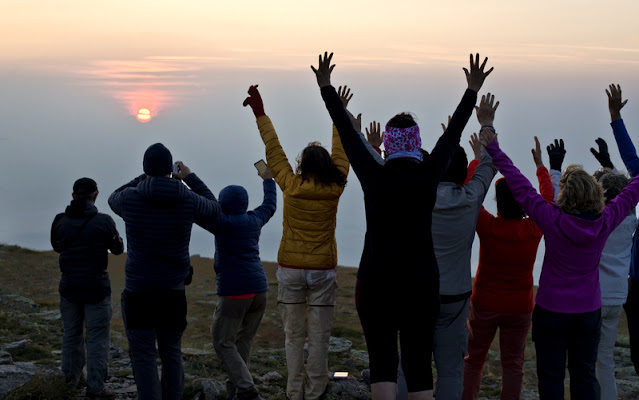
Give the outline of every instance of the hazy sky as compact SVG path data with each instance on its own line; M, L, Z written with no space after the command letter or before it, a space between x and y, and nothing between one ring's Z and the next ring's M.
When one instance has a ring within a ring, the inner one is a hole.
M535 178L530 149L536 134L545 146L554 137L564 137L568 152L565 165L578 162L591 171L599 167L588 150L600 135L610 143L614 162L623 169L610 129L604 88L611 82L620 83L629 102L622 113L633 138L639 138L639 37L636 26L639 3L631 0L613 2L555 1L518 2L506 1L329 1L312 3L282 0L229 2L197 1L80 1L0 0L0 155L4 172L0 185L0 242L48 250L51 219L69 203L73 180L86 175L97 180L99 188L98 209L113 215L105 202L112 191L141 172L142 156L148 145L160 141L197 173L216 194L227 184L245 185L254 208L261 202L261 184L252 164L265 155L252 113L241 106L249 84L259 83L266 107L291 162L308 142L317 140L330 145L330 121L309 66L323 50L335 51L334 85L349 84L355 93L349 108L362 113L366 124L373 119L384 122L399 111L412 111L418 116L424 147L429 151L442 131L439 125L454 110L466 86L462 67L467 66L469 52L480 52L495 69L481 93L492 91L501 102L495 121L502 146L529 178ZM356 177L352 173L339 207L337 235L340 265L358 266L365 226L362 193ZM275 262L282 228L281 195L278 191L280 209L262 233L262 259ZM191 254L213 256L213 236L194 227ZM144 125L135 119L138 108L149 107L154 118ZM468 152L467 137L478 128L473 115L462 140ZM485 205L495 211L492 190ZM121 218L114 216L122 235L125 231Z

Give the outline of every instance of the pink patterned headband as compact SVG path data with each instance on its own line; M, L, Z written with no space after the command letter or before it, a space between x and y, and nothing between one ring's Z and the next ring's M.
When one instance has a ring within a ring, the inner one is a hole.
M386 125L383 139L384 147L389 157L395 154L405 154L410 155L410 153L421 154L420 151L422 143L421 141L420 132L418 125L414 125L407 128L397 128Z

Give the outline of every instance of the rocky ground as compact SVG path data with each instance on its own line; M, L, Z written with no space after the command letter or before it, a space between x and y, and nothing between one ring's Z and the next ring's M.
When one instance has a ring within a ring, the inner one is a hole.
M59 278L56 254L49 252L36 252L0 244L0 399L24 400L29 399L65 399L74 400L84 398L86 387L72 388L65 384L60 369L62 326L58 306L57 286ZM212 348L209 329L216 300L212 260L194 257L192 262L196 272L193 283L186 291L189 307L188 326L183 339L183 354L186 378L184 399L225 399L224 382L226 376ZM339 267L338 272L338 290L329 361L330 371L349 371L349 379L330 382L326 400L370 399L370 387L368 383L368 359L363 338L354 307L353 294L356 269ZM265 268L271 289L269 293L269 303L255 341L251 369L259 389L266 399L285 400L286 370L283 333L276 305L277 282L275 278L275 265L265 262ZM119 298L124 282L124 257L111 257L109 267L113 292L114 308L111 333L111 346L107 387L117 393L119 399L136 398L136 392L120 313ZM623 316L615 349L616 373L620 399L639 399L639 380L630 361L629 346L625 320ZM479 399L499 399L501 382L501 369L498 349L499 345L496 338L490 350L483 377ZM534 355L534 346L529 335L526 349L522 399L537 399L537 379ZM570 381L567 372L566 389Z
M41 305L25 297L0 291L0 399L84 399L86 388L81 383L77 389L66 385L59 366L60 362L59 337L63 333L59 310L44 310ZM369 386L365 380L369 356L365 351L354 349L351 341L341 338L331 337L330 352L331 370L349 371L350 375L348 379L331 382L325 399L366 399L370 397ZM226 399L224 382L225 376L210 344L201 348L182 348L186 375L185 399ZM252 368L257 387L266 399L285 399L285 358L284 349L257 348L252 357ZM127 351L118 345L111 345L109 364L109 377L105 386L116 393L118 399L137 398L137 392ZM11 338L19 340L6 341Z

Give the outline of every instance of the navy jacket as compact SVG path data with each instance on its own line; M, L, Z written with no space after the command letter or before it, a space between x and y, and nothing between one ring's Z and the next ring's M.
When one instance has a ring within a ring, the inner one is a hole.
M125 289L131 292L148 290L177 288L182 285L189 271L190 264L189 247L192 225L199 218L214 218L220 213L220 207L214 196L202 181L193 172L183 180L193 191L189 190L181 181L172 178L140 176L115 191L109 198L108 202L113 211L123 219L126 225L127 251Z
M269 288L259 255L259 240L262 227L269 221L276 211L276 187L273 179L267 179L263 181L264 193L264 199L262 204L254 210L247 212L248 204L248 194L242 186L228 186L220 192L219 199L223 212L215 219L197 220L198 225L215 235L215 260L214 267L216 274L218 295L224 296L266 292Z
M111 290L109 278L107 271L108 257L108 250L117 255L123 253L123 243L112 218L108 215L99 213L94 204L84 201L67 207L65 213L58 214L52 223L50 240L54 250L59 253L59 266L62 274L59 287L59 294L71 302L96 304L111 294Z
M462 132L473 110L478 94L470 89L465 92L460 103L454 113L445 133L441 136L430 154L424 152L423 161L399 158L382 163L369 150L353 127L338 95L333 85L321 88L321 94L330 115L339 132L342 143L350 163L361 184L364 196L367 227L358 274L359 279L389 290L391 295L402 295L408 284L417 284L428 295L438 299L439 292L439 271L434 252L431 230L433 208L435 203L438 185L449 164L459 143Z

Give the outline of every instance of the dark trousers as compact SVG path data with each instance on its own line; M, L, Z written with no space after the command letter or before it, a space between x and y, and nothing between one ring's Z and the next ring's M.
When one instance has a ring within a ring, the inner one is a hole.
M639 374L639 282L629 278L629 290L627 300L624 305L624 309L627 317L629 336L630 340L631 360L637 373Z
M566 361L570 375L570 391L572 399L587 400L600 400L600 389L595 370L601 326L601 310L584 313L567 314L554 312L535 306L532 319L532 336L536 350L539 396L540 400L564 400L564 384Z
M122 313L126 332L129 343L129 353L138 392L138 400L178 400L182 398L184 386L184 375L181 348L181 340L186 324L186 299L184 290L163 289L141 292L134 292L124 291L121 300ZM158 353L162 362L162 376L160 381L157 369L157 360Z

